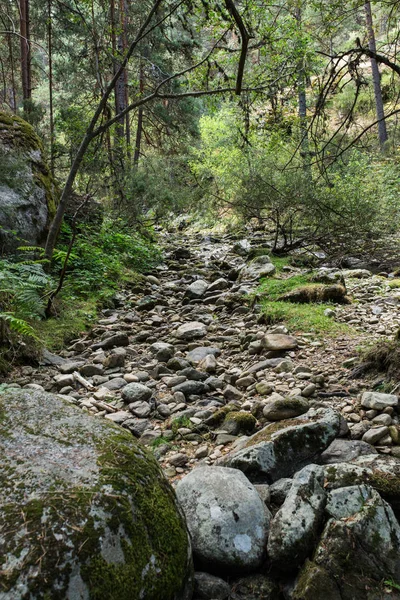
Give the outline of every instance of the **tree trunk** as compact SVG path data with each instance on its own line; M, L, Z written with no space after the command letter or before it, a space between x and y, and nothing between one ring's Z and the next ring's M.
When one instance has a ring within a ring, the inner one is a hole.
M374 89L376 112L378 121L378 130L379 142L382 149L388 139L384 111L380 80L380 74L378 65L375 59L371 57L370 61L371 65ZM364 4L368 37L369 49L376 54L376 43L372 17L371 4L369 1Z
M299 55L297 65L297 83L298 105L298 113L300 125L300 139L301 153L304 162L304 166L308 171L309 167L309 142L308 135L307 112L307 106L306 89L307 77L305 65L305 54L301 40L298 49ZM295 17L297 24L297 34L301 37L302 25L302 11L301 0L298 0L295 8Z
M20 0L19 6L20 14L20 27L21 65L21 75L24 111L27 116L30 111L30 105L32 85L31 80L31 60L30 37L29 5L29 0Z
M141 105L138 110L137 127L135 143L135 148L133 162L134 166L138 166L140 156L142 135L143 129L143 108ZM140 63L139 72L139 79L140 91L143 95L144 87L144 76L142 63Z
M54 177L55 168L54 163L54 141L55 137L54 126L54 117L53 94L53 69L52 46L52 16L51 12L52 6L52 0L48 0L48 38L49 82L49 100L50 134L50 170L53 177Z

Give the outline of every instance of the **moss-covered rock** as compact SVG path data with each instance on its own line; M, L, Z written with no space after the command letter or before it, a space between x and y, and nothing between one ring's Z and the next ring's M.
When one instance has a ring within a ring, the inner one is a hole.
M185 522L177 504L174 492L162 474L156 461L144 449L137 445L130 434L109 423L87 415L55 396L40 391L5 391L1 396L0 444L2 459L0 467L1 486L0 515L0 598L16 599L89 600L179 600L191 597L191 551Z
M58 192L44 157L43 146L31 125L19 117L5 113L0 111L0 241L3 252L13 252L15 248L23 244L36 245L42 242L46 234L49 223L54 215L58 199Z
M382 582L389 580L397 582L400 577L400 563L398 559L400 548L400 527L390 506L369 486L360 485L336 490L329 494L326 509L330 517L325 527L311 563L306 563L299 577L292 596L296 600L314 600L314 598L328 598L334 600L374 600L386 598L399 598L395 591L394 595L386 595Z
M242 470L251 481L260 481L270 483L284 477L289 477L306 465L316 461L320 455L338 434L340 425L340 415L331 409L311 409L299 418L280 421L267 426L249 438L244 448L233 451L220 460L218 464Z

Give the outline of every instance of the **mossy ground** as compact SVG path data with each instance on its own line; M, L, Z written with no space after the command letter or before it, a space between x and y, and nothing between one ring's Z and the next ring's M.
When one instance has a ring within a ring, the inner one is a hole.
M60 314L46 320L34 321L31 323L34 328L36 335L44 347L50 351L55 352L62 350L69 343L87 330L94 322L97 316L98 310L98 304L95 297L88 300L76 300L72 307L71 303L64 302L59 306Z
M283 276L282 268L287 264L287 259L279 258L272 261L277 264L277 271L274 277L264 279L257 291L261 304L261 311L267 324L284 323L291 332L313 332L317 336L329 335L333 337L342 334L352 334L351 328L328 317L324 313L326 309L335 307L334 305L326 303L298 304L279 300L283 295L296 289L311 285L311 274L297 274L289 276Z

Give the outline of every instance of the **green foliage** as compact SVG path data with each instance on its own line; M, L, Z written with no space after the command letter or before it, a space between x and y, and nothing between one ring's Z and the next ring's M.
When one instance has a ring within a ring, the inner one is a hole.
M29 261L27 265L24 262L14 263L7 260L0 260L0 307L3 312L12 313L15 317L26 319L39 318L44 315L44 306L43 295L51 283L51 278L44 273L42 265Z
M288 302L278 301L270 301L263 299L261 304L262 306L262 312L269 324L284 323L291 332L299 332L314 333L318 336L331 335L337 335L351 332L350 328L344 324L338 322L324 315L324 311L333 306L325 304L293 304Z
M76 238L68 265L68 274L65 286L64 296L83 297L97 296L99 298L105 298L117 290L124 278L129 279L133 272L142 272L151 268L158 262L160 255L154 244L126 226L122 220L107 218L100 229L88 227ZM58 265L62 266L67 250L70 233L69 227L64 224L62 242L55 252L54 257Z
M298 287L308 284L311 280L311 275L303 274L297 274L284 279L272 278L264 279L258 291L260 294L268 300L274 301L284 294Z
M237 215L243 224L254 218L262 224L274 240L273 250L285 251L300 245L313 245L329 251L334 246L342 252L355 249L356 243L361 248L372 237L396 231L399 214L399 207L395 200L395 189L399 182L397 160L374 160L366 154L355 150L346 152L341 161L334 162L321 174L316 165L306 166L296 150L296 136L285 138L282 134L273 131L261 134L256 120L252 121L247 137L249 144L242 144L240 133L241 125L236 107L225 104L216 116L205 116L200 120L201 146L194 153L191 167L199 182L203 193L204 203L220 217L224 210Z

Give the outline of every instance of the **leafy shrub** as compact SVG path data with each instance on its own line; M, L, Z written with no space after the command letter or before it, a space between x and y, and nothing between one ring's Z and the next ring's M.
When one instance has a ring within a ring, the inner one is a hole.
M158 262L160 254L155 245L137 233L132 232L121 219L113 220L106 218L100 230L88 227L76 238L68 265L68 275L66 287L66 291L76 296L105 296L111 290L116 290L120 285L124 277L128 277L130 272L142 272L148 270ZM58 265L62 265L67 251L68 243L71 232L69 226L63 225L62 242L57 249L54 256Z

